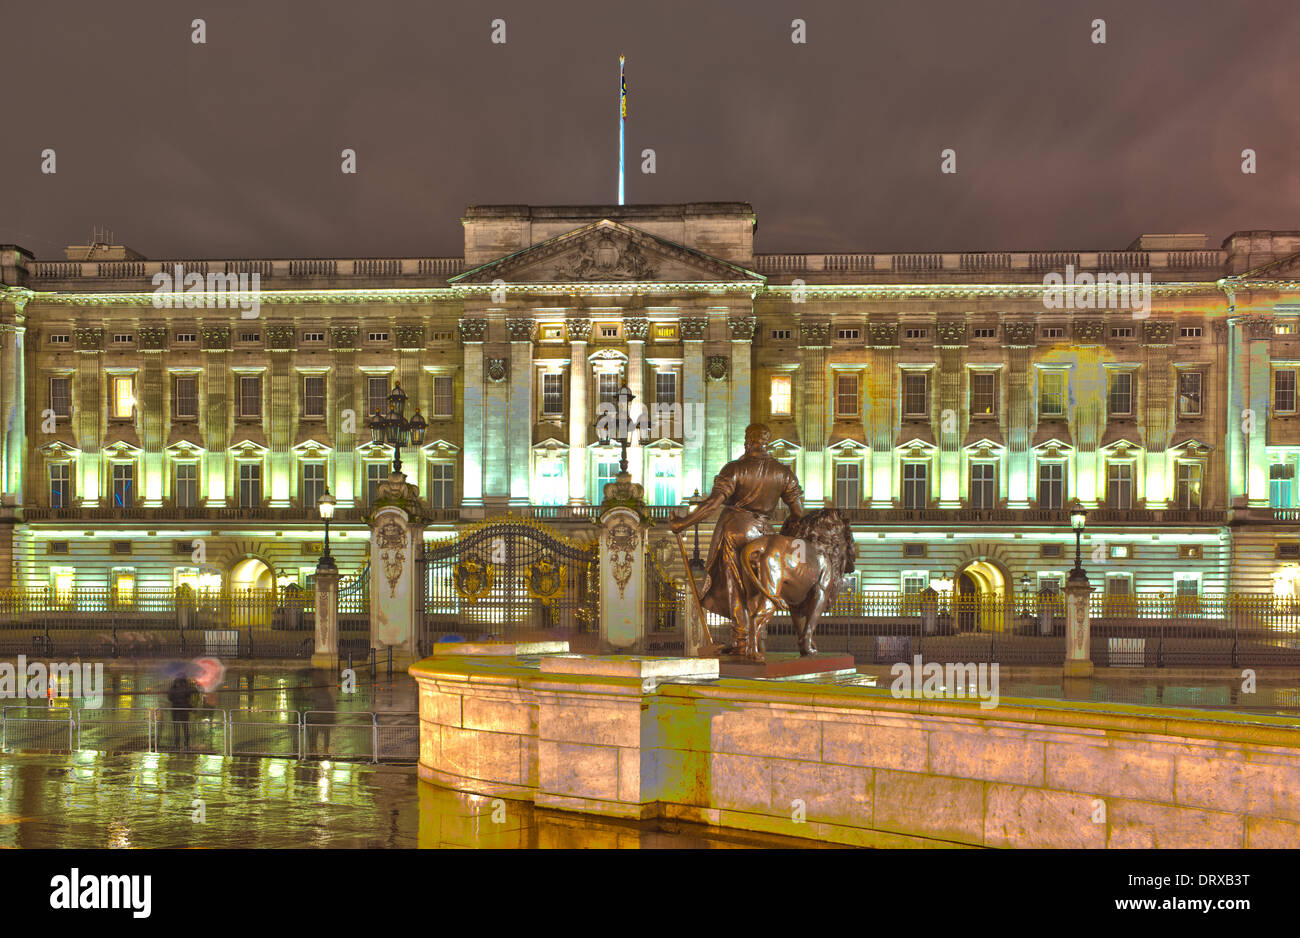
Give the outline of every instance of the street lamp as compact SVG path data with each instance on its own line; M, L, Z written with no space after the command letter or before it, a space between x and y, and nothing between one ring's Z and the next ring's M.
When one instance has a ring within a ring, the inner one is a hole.
M1020 579L1020 584L1022 588L1023 604L1023 610L1022 614L1026 616L1030 615L1030 591L1033 581L1029 574L1025 572Z
M324 551L317 565L318 570L336 570L337 566L329 551L329 524L334 515L336 499L326 491L318 500L318 508L325 527Z
M393 469L395 473L401 471L400 449L404 445L419 446L423 444L427 423L418 410L408 420L403 414L409 396L401 389L400 382L395 382L393 390L387 397L388 410L387 414L376 413L371 416L368 424L373 442L391 445L394 449Z
M648 433L638 427L635 443L632 437L633 430L629 418L630 403L637 398L625 383L619 389L617 396L618 427L622 430L621 435L615 435L611 430L605 416L597 420L595 430L598 441L602 443L618 442L621 451L620 460L620 474L628 472L628 461L627 454L629 446L648 443Z
M1070 521L1076 537L1076 555L1075 564L1070 575L1070 579L1087 579L1081 563L1081 539L1086 523L1087 512L1081 503L1076 498L1072 503L1070 513Z

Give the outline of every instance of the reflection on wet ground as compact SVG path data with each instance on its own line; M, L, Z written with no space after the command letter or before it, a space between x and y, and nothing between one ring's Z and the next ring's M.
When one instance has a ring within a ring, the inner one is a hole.
M562 812L538 810L526 803L491 799L438 788L418 780L414 767L148 753L109 755L85 750L66 755L8 754L0 762L0 846L33 848L172 847L230 848L401 848L428 847L521 848L558 847L637 848L815 847L816 842L669 822L618 822Z

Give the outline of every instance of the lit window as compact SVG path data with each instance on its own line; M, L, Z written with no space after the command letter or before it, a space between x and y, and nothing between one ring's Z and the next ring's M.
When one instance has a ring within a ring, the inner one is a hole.
M996 463L975 463L971 465L969 502L972 508L981 509L991 509L996 507L997 493L996 470Z
M134 494L134 463L114 463L112 467L112 491L113 507L121 508L132 507Z
M855 416L858 412L858 390L859 384L857 375L838 375L836 383L836 413L840 416Z
M113 376L112 382L113 388L113 417L117 419L133 419L136 401L134 391L134 376Z
M791 416L792 378L786 374L771 377L770 394L770 411L773 416Z
M997 374L990 372L976 372L971 375L971 398L970 413L974 416L992 416L996 414L997 400Z
M1296 334L1296 324L1292 322L1274 324L1274 335L1292 335Z
M619 375L615 373L604 372L597 375L598 383L598 404L616 408L618 405Z
M657 341L675 341L678 336L678 332L676 324L657 324L654 328L654 339Z
M1115 327L1110 330L1110 334L1112 338L1130 338L1134 337L1134 331L1133 327Z
M595 490L593 494L593 503L598 504L602 502L604 498L605 485L615 482L618 471L619 464L617 460L599 459L596 463L594 478Z
M907 416L926 416L928 411L927 375L923 372L906 372L904 376L903 399L903 413Z
M854 462L839 462L835 464L834 501L836 508L852 509L861 507L861 499L860 464Z
M1039 372L1039 411L1041 416L1061 416L1065 415L1066 389L1066 372L1057 370L1048 370Z
M433 379L433 417L453 417L453 377L448 375L436 375Z
M49 468L50 488L50 507L55 508L61 508L70 507L70 466L66 463L51 464Z
M447 509L455 507L454 487L455 483L455 465L448 462L439 462L430 464L429 471L429 498L431 507L437 509Z
M312 461L302 463L302 480L300 494L302 506L310 511L316 509L320 499L326 490L326 468L323 462Z
M1119 510L1129 510L1132 506L1133 472L1133 464L1126 462L1110 462L1107 467L1106 496L1107 507Z
M903 507L907 509L919 510L927 507L929 494L928 487L928 467L926 463L919 463L912 462L903 464L903 474L902 493Z
M1183 462L1178 464L1176 479L1176 500L1178 508L1190 510L1201 508L1202 475L1203 471L1200 463Z
M676 460L671 458L655 458L653 462L653 475L652 504L662 506L678 505L678 488L677 481Z
M564 377L562 373L547 372L542 374L542 402L541 412L543 416L558 417L563 416L563 393Z
M1065 483L1065 467L1063 463L1055 462L1039 463L1038 470L1038 507L1046 509L1061 509L1064 503Z
M368 380L368 411L370 415L377 414L385 414L387 410L387 396L389 392L389 380L387 376L376 377L372 376Z
M561 325L545 325L540 327L540 337L542 341L561 341L563 333Z
M1270 483L1270 508L1293 508L1293 496L1295 472L1295 465L1290 463L1271 464L1269 473Z
M1296 371L1292 369L1277 369L1274 373L1274 410L1280 413L1293 413L1296 409Z
M1178 375L1178 390L1179 412L1181 416L1197 416L1201 414L1202 380L1202 372L1180 371Z

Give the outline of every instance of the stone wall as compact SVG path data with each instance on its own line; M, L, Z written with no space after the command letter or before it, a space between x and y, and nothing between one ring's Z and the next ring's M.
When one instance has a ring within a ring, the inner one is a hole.
M881 688L735 680L664 683L639 678L538 671L515 657L450 657L424 660L410 669L420 685L422 779L487 795L530 800L542 806L627 818L666 817L847 844L1054 847L1279 847L1300 845L1300 731L1278 718L1169 709L1153 711L1120 705L1009 700L985 711L976 700L898 700Z

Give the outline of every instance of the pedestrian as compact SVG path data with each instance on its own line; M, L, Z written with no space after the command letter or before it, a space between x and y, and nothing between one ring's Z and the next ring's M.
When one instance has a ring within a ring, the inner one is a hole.
M167 697L171 707L172 729L173 743L178 749L182 730L186 750L190 749L190 729L191 709L195 690L190 680L182 674L174 679L167 692Z

